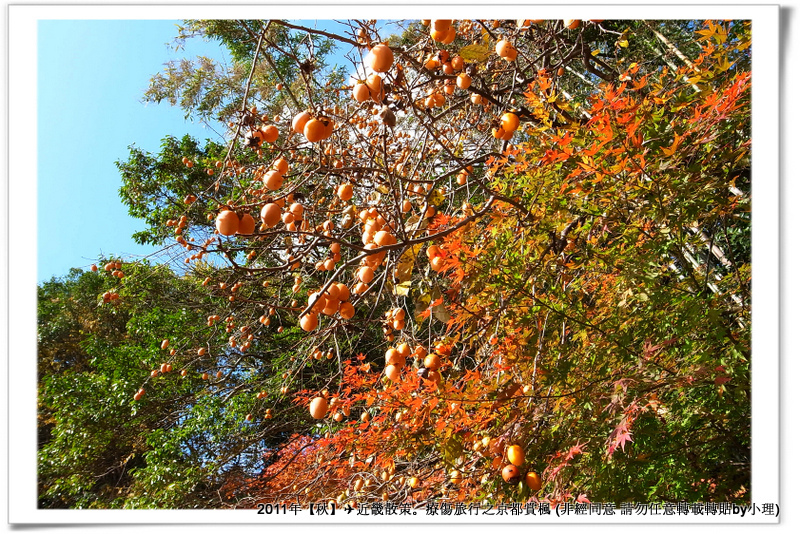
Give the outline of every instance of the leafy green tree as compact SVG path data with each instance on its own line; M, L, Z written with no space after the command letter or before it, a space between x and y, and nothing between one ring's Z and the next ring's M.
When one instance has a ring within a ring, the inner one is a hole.
M39 289L39 504L40 508L133 507L185 508L222 506L217 491L227 470L255 474L263 467L261 451L304 423L291 404L278 393L279 370L285 365L298 334L295 329L257 341L247 355L232 348L221 351L227 340L226 328L207 320L222 299L203 291L199 279L175 276L167 267L133 263L123 265L124 284L104 270L94 273L73 269L68 276L43 283ZM276 417L265 424L249 424L246 415L273 409ZM137 402L132 395L141 387L145 395ZM110 293L119 297L104 303L102 293ZM174 366L169 372L158 371L165 363ZM271 392L267 399L256 396L260 391ZM164 339L171 341L168 349L160 349Z

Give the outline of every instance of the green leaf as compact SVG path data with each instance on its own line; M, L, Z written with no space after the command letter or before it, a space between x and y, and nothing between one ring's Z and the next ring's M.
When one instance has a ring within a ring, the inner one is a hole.
M452 464L458 458L462 451L462 446L459 440L455 435L451 435L447 440L442 447L442 456L447 462Z

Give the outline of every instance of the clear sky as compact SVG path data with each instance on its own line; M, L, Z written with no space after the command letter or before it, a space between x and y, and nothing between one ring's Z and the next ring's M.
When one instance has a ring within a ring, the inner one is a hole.
M200 39L189 40L184 51L174 51L169 45L177 34L176 21L63 20L59 21L40 21L38 27L38 264L38 281L64 275L73 267L88 268L101 253L119 255L127 259L152 252L155 248L138 246L129 236L145 227L143 223L129 216L117 193L122 181L113 162L126 158L131 143L154 153L165 135L183 136L188 133L201 139L218 137L200 124L185 121L181 110L166 103L146 105L140 101L149 80L168 60L203 55L219 60L225 60L225 51L215 43L207 43Z
M67 274L71 267L88 268L102 253L129 260L155 252L156 248L137 245L130 237L134 232L144 229L144 223L129 216L118 195L121 179L114 163L128 158L128 145L135 144L146 151L157 152L161 141L167 135L181 137L187 133L202 140L208 138L219 140L218 135L200 124L186 121L181 110L166 103L145 105L141 99L151 77L160 71L167 61L203 55L224 62L228 52L214 42L205 42L199 38L187 40L184 50L175 51L172 46L180 21L156 20L41 20L38 25L38 168L37 185L38 207L38 247L37 278L39 282ZM316 21L310 26L337 32L341 27L331 21ZM330 63L344 62L343 57L334 55Z

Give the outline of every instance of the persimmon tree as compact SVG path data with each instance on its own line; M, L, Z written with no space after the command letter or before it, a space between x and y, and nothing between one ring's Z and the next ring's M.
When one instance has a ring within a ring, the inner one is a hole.
M229 336L200 353L195 339L176 337L164 349L166 363L194 374L221 375L215 397L249 408L244 420L268 440L264 472L227 470L222 493L239 507L262 501L378 500L418 503L442 499L489 502L546 501L748 500L750 488L749 99L749 23L717 22L481 20L401 22L345 21L333 32L300 22L272 20L186 25L232 47L239 69L212 87L231 87L223 98L180 101L222 121L226 130L221 142L167 141L158 157L136 150L121 164L123 200L152 226L141 239L177 242L167 249L173 264L212 295L219 308L208 316L207 328ZM354 76L325 68L325 55L335 48L344 55ZM150 96L165 88L164 78L156 78ZM136 401L148 405L148 385Z

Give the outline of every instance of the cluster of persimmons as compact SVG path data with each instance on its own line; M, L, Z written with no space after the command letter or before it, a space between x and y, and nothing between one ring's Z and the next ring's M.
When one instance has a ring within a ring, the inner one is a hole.
M186 215L167 221L178 244L190 252L186 264L217 252L230 262L233 274L225 280L204 279L203 284L225 294L231 308L223 324L230 336L228 350L248 351L261 330L276 320L297 324L310 337L312 349L284 374L283 394L289 394L307 359L333 359L334 350L319 350L320 345L334 342L336 329L351 321L372 319L368 308L390 303L381 321L386 342L398 341L385 351L385 385L400 382L413 357L417 374L432 384L442 382L441 368L454 348L445 338L417 339L419 324L406 328L415 306L408 306L396 288L411 279L411 272L443 273L449 252L436 243L449 229L428 229L439 213L455 215L453 224L464 224L489 210L496 199L485 163L489 157L501 155L526 125L535 123L535 113L523 106L522 87L513 87L515 76L527 71L537 79L557 77L565 71L559 65L543 71L532 68L525 43L529 36L580 31L582 21L473 21L431 20L422 22L429 30L416 47L392 46L378 35L374 23L363 23L341 42L351 42L363 57L352 85L315 90L309 73L302 73L297 84L276 84L276 94L291 94L291 101L306 100L305 109L285 109L273 115L243 101L239 122L228 124L236 140L225 159L198 161L186 156L181 162L188 169L200 165L216 185L182 199L187 210L202 208L214 231L193 226ZM523 480L532 491L540 490L542 482L536 471L520 472L526 457L520 444L507 445L502 478L512 485ZM351 408L326 390L312 397L307 409L314 419L346 420ZM183 377L196 358L211 357L210 348L186 347L185 354L171 348L170 359L151 372L151 379L172 372L172 363L181 362ZM496 39L482 51L463 46L484 34ZM247 287L282 288L292 286L262 298ZM217 197L222 183L232 184L228 198ZM210 315L207 326L216 328L221 316ZM461 475L453 470L449 482L459 484ZM246 260L236 259L235 250L245 251ZM140 401L145 394L144 385L133 398ZM264 419L275 417L272 407L264 412ZM263 391L256 394L259 402L269 396ZM166 351L171 343L166 339L160 348ZM217 381L225 380L222 371L216 372ZM366 410L361 422L370 421Z

